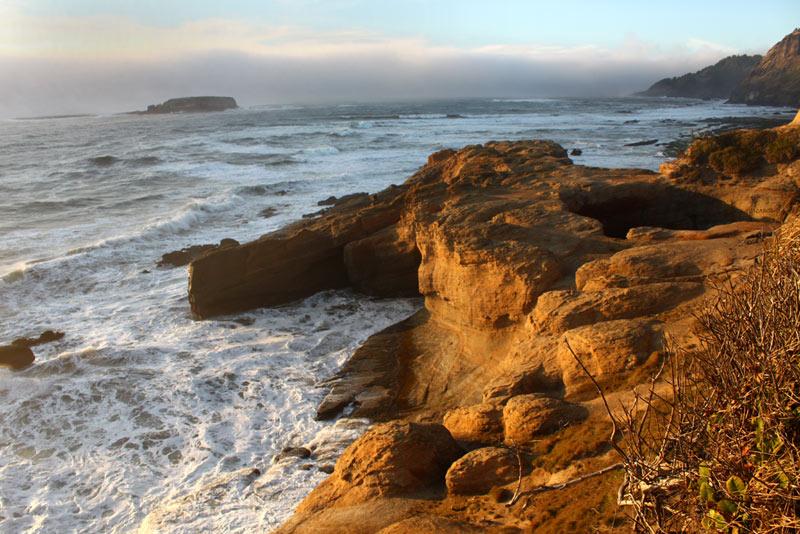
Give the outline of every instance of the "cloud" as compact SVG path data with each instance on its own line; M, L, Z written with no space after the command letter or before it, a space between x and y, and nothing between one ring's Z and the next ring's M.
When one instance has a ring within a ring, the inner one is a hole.
M298 26L274 26L232 19L205 19L170 28L153 27L114 16L72 17L36 17L0 7L0 69L4 74L4 84L0 85L0 116L87 112L112 112L139 109L174 96L216 94L233 96L243 105L295 102L318 102L497 96L608 96L625 94L645 88L662 77L681 74L711 64L725 55L719 48L698 40L666 51L629 33L617 47L607 48L591 45L573 47L500 44L475 48L434 45L420 37L390 38L359 29L322 32Z

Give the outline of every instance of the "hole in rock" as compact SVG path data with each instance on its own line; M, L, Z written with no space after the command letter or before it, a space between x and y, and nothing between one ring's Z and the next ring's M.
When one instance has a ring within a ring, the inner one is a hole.
M559 196L571 212L600 221L603 226L603 233L607 236L617 238L625 238L629 230L636 227L655 227L677 230L704 230L718 225L741 221L753 220L749 214L716 198L696 192L683 190L666 184L643 182L631 182L623 184L595 186L587 190L576 190L562 191Z

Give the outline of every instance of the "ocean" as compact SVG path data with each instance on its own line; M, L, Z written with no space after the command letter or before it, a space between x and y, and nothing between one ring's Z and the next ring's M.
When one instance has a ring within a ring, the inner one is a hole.
M572 160L586 166L659 168L669 141L708 129L708 118L794 116L790 111L681 99L491 99L391 104L246 108L213 114L173 115L120 115L0 121L0 345L51 329L65 332L63 339L34 348L36 363L22 371L0 370L0 533L135 533L153 510L169 510L174 521L159 532L264 532L286 520L303 497L327 475L322 471L369 423L362 420L314 421L315 409L326 391L318 383L334 373L367 336L404 318L423 306L421 299L375 299L349 291L325 292L289 305L200 321L191 319L187 297L187 268L156 267L162 254L195 244L253 240L319 208L318 200L360 191L373 192L404 181L435 151L495 140L550 139L583 153ZM273 459L285 447L306 447L312 457ZM254 474L247 484L224 484L243 469ZM654 144L624 146L657 138Z

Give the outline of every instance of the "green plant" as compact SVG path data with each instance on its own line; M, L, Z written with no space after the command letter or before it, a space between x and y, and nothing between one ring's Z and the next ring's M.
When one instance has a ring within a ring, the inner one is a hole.
M682 532L690 525L709 532L744 533L787 533L800 531L800 216L785 222L753 269L719 288L717 302L698 316L700 346L690 351L671 351L672 397L655 403L651 392L644 421L628 420L627 477L631 503L635 503L636 525L641 532Z

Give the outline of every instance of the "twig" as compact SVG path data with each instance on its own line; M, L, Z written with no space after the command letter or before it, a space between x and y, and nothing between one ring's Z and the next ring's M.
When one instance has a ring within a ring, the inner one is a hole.
M611 446L616 450L626 464L631 464L630 460L627 454L617 445L615 440L618 430L618 426L615 418L609 406L606 398L601 388L593 376L588 370L574 351L570 345L568 340L565 336L564 340L568 349L576 361L592 382L597 390L603 402L612 423L612 430L610 438L609 438Z
M510 505L516 502L519 498L521 489L523 472L522 461L520 453L516 443L513 439L512 441L513 449L516 454L517 459L518 463L518 483L514 494L509 504Z
M559 484L551 485L543 485L520 493L513 498L506 506L509 507L515 504L519 498L526 496L553 490L559 490L579 483L591 478L602 475L611 471L625 467L623 463L619 462L602 469Z

